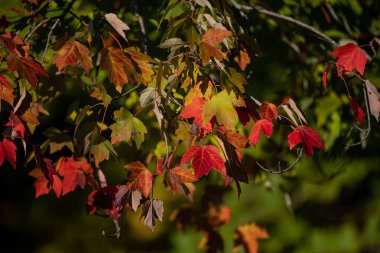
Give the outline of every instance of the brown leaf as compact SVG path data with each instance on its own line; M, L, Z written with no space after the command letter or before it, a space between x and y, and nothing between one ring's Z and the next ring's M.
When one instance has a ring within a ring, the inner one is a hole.
M366 86L368 99L369 101L371 115L372 114L375 118L379 123L380 109L380 94L377 90L375 86L368 80L366 80L365 84Z
M164 210L162 201L157 199L153 199L145 202L141 216L142 217L144 217L144 224L149 227L152 231L154 231L155 225L155 220L157 219L160 221L162 221L163 214Z
M109 13L105 15L105 17L106 19L115 30L127 41L126 36L124 31L130 30L129 26L123 22L123 21L118 18L116 14L112 13Z

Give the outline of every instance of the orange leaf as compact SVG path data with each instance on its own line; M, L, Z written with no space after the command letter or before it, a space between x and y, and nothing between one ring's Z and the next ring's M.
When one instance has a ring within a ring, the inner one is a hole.
M106 49L103 49L102 54L102 67L108 70L109 80L116 85L116 89L121 92L123 85L128 84L129 78L126 71L131 70L135 70L134 66L132 62L125 54L123 50L116 48L110 47Z
M230 36L231 32L227 30L219 29L211 29L213 30L209 30L203 35L203 39L201 42L199 46L200 50L200 57L202 60L204 65L208 63L211 57L215 57L216 59L220 60L224 57L223 56L222 52L218 49L215 47L220 43L226 38Z
M0 103L2 99L3 100L7 101L10 105L13 105L14 102L13 89L11 85L5 77L6 76L0 75ZM0 105L1 107L1 103Z
M92 66L92 60L90 54L90 50L85 46L73 38L69 38L60 49L53 62L57 67L60 72L64 67L69 66L74 66L78 64L85 70L88 75Z
M203 36L203 41L211 45L212 46L216 46L220 43L225 39L231 35L231 32L227 30L221 29L213 29L206 31L206 32Z
M246 252L249 253L257 253L258 251L258 239L265 239L269 238L269 236L266 231L256 225L256 224L252 223L254 224L249 224L240 226L236 228L235 235L235 240L234 245L233 252L237 252L240 245L243 245Z
M240 68L244 71L249 63L250 63L250 58L245 48L244 47L241 51L240 49L239 56L240 54L238 64Z
M133 162L129 163L124 166L127 170L131 172L129 179L128 188L129 186L131 190L138 190L142 193L144 197L148 198L152 187L153 174L148 170L144 164L138 161L137 162Z

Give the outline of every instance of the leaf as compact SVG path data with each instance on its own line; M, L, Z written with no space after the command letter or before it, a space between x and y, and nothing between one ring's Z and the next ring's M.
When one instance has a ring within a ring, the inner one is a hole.
M111 140L112 144L118 143L124 141L129 142L132 137L136 144L137 148L141 148L140 147L145 138L145 134L147 134L147 130L143 122L142 122L131 114L131 113L122 107L120 110L114 112L114 117L117 122L110 126L111 131L112 129Z
M22 78L24 78L31 84L34 89L38 89L37 88L39 81L39 76L48 77L48 74L41 65L32 58L30 56L22 57L18 57L17 55L11 54L7 56L7 63L9 72L12 72L17 71L18 75Z
M183 155L181 160L181 164L191 161L194 168L195 175L195 179L197 179L204 175L208 175L212 167L226 177L226 169L224 165L224 159L220 156L218 148L212 145L200 146L195 146L190 147Z
M269 121L276 120L278 115L277 109L276 105L272 104L273 103L269 103L265 101L261 104L260 108L260 112L261 116L263 119L267 119Z
M53 177L56 173L53 163L48 159L43 156L40 146L34 145L33 147L35 160L38 168L42 171L46 179L48 180L50 184L53 184Z
M257 143L260 138L260 133L263 132L268 139L271 135L273 130L273 123L266 119L262 119L257 121L256 121L252 127L251 130L250 134L248 138L249 143L254 145L256 148Z
M106 107L111 103L112 99L112 98L107 92L105 88L102 84L98 84L98 85L93 91L90 95L90 96L95 98L99 101L102 101L103 105Z
M72 152L74 152L74 144L73 144L71 136L68 135L56 128L49 128L43 132L44 135L49 138L50 155L61 150L65 147L66 147Z
M170 48L171 50L175 50L185 45L185 41L184 43L180 38L169 38L159 45L157 46L160 48Z
M293 99L289 98L288 101L288 102L290 106L296 114L298 117L300 122L303 123L307 124L307 122L301 111L297 106Z
M57 175L53 175L53 185L51 185L42 172L40 168L36 168L30 172L29 175L35 178L36 180L34 183L35 190L36 190L35 194L35 198L37 198L43 195L47 194L53 189L58 199L61 195L62 191L62 183L60 179Z
M3 100L4 100L13 106L14 101L13 90L12 86L11 85L6 78L6 77L0 74L0 104L2 99ZM0 110L1 108L1 103L0 105Z
M126 186L127 185L123 185L119 187L119 191L116 194L116 207L119 208L119 213L122 213L126 207L136 212L141 202L142 196L142 194L137 190L131 190L130 187Z
M15 144L11 141L5 138L0 143L0 166L3 164L4 160L5 157L15 170L16 168L16 160L17 162L16 153L17 149Z
M20 117L15 114L12 112L9 117L9 122L5 125L12 127L13 130L12 137L24 139L25 137L25 131L26 133L25 127Z
M367 59L365 53L362 49L356 45L352 43L347 44L339 47L332 52L332 56L333 55L339 58L336 62L338 66L338 76L340 76L346 72L349 72L354 70L355 68L362 76L364 73L365 65L367 61Z
M203 105L202 112L202 120L203 124L209 123L214 116L215 116L219 125L223 125L227 130L234 130L236 125L239 121L237 113L233 105L235 100L230 96L226 90L224 90L215 95L208 101Z
M130 30L129 26L123 22L123 21L118 18L116 14L112 13L105 14L105 16L106 19L113 28L127 41L126 36L124 31Z
M117 92L121 92L123 85L128 84L129 78L127 74L128 68L130 72L131 71L135 71L135 68L131 60L125 55L124 51L118 48L111 47L102 49L102 56L101 67L108 70L108 75L109 79L112 83L116 85Z
M166 171L164 181L166 186L168 186L174 194L178 189L182 189L183 192L187 198L192 199L192 191L188 188L188 184L196 181L196 179L194 175L194 170L181 167L176 167Z
M79 185L83 190L86 184L86 178L93 177L93 170L90 164L85 160L81 160L77 161L70 157L66 157L60 159L56 167L56 172L64 178L62 183L63 187L62 190L62 194L65 195L70 192L75 190Z
M250 58L245 48L244 47L241 51L240 49L239 55L239 59L238 64L241 69L242 70L244 71L249 63L250 63Z
M380 112L380 94L377 90L375 86L368 80L366 80L365 83L367 92L368 100L370 108L369 108L371 113L375 118L377 121L378 122L379 122Z
M350 110L355 119L356 120L361 124L365 123L364 122L364 113L363 109L359 106L355 99L351 98L350 101Z
M202 115L203 110L202 108L203 106L206 102L206 100L202 98L196 97L191 102L191 103L183 108L180 115L184 118L194 118L193 124L197 124L200 128L204 128L207 131L212 131L212 126L210 122L205 122L207 123L203 124Z
M132 190L138 190L142 193L145 198L148 198L151 190L152 188L153 174L148 170L144 164L138 161L137 162L133 162L129 163L124 166L127 170L131 172L131 173L128 179L128 186Z
M202 38L203 38L199 46L200 50L200 58L201 58L204 65L205 65L209 62L211 57L215 57L216 59L221 60L223 56L222 52L218 49L216 47L218 44L231 35L231 32L227 30L219 29L212 29L210 30L209 30L204 34Z
M302 143L303 150L305 151L307 157L314 154L313 147L323 150L324 148L324 144L319 134L310 127L302 125L300 126L299 126L291 132L288 136L288 141L290 149L291 151L297 144Z
M53 61L54 65L55 63L60 72L64 67L69 66L74 66L78 64L86 71L87 75L89 74L92 66L92 60L90 54L90 50L85 46L73 38L69 38L60 49L57 54Z
M269 236L266 231L256 225L257 224L251 223L253 224L242 225L236 228L235 233L235 238L234 242L233 251L234 253L238 252L240 245L244 245L245 252L250 253L258 253L258 239L265 239L269 238Z
M95 162L96 166L97 166L102 162L109 159L110 153L115 157L117 157L118 156L112 145L108 140L103 137L98 135L98 131L95 129L92 134L92 144L90 152L94 157Z
M139 48L135 47L130 47L125 49L126 52L131 58L137 67L137 69L136 70L132 69L132 73L137 82L146 85L148 85L153 79L154 72L150 64L150 62L154 62L155 61L146 54L142 53Z
M144 217L144 224L149 227L152 231L153 233L155 226L155 220L157 219L160 221L162 221L163 214L164 210L162 201L157 199L153 199L151 200L147 200L144 205L142 212L141 217Z

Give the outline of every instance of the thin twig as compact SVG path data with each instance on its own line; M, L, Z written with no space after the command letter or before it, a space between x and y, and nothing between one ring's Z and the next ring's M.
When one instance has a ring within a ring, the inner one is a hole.
M241 11L254 11L265 14L265 15L269 16L289 22L297 25L307 30L308 30L317 35L322 39L327 42L334 46L337 46L337 43L332 39L322 32L314 27L298 20L291 17L285 16L275 12L270 11L262 7L258 6L248 6L239 4L234 0L229 0L230 3L236 8Z
M258 162L255 163L260 167L260 168L269 173L274 174L280 174L290 170L296 166L300 161L302 157L303 153L303 151L302 149L298 149L297 151L298 155L296 159L293 164L292 164L288 167L283 169L281 166L280 161L278 161L278 168L276 169L270 169L266 168Z
M144 53L147 54L147 39L145 25L143 17L140 15L138 7L137 1L135 1L134 4L135 13L134 13L138 20L140 28L140 30L143 36L143 41Z
M41 64L43 64L50 42L50 39L53 32L53 31L58 24L60 20L61 19L57 19L51 28L49 32L47 40L43 54L41 58Z
M49 18L45 19L38 23L34 28L34 29L29 32L26 36L24 40L24 42L27 42L34 33L44 24L50 21L53 18Z

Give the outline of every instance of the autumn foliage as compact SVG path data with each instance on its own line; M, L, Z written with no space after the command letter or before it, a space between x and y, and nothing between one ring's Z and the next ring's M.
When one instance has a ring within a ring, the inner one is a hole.
M0 36L1 57L2 61L0 79L1 119L7 119L2 126L2 135L0 143L0 166L8 162L14 169L23 167L23 163L33 163L35 168L28 174L35 178L35 198L54 192L58 199L79 189L91 189L86 206L88 214L103 214L117 222L128 212L140 212L143 222L153 231L158 221L162 221L166 203L154 196L155 184L163 184L174 194L180 193L192 201L199 181L206 180L215 170L217 179L212 181L219 187L233 187L238 198L242 193L240 183L249 183L252 172L245 168L245 150L250 148L254 150L260 145L270 145L272 136L282 139L284 152L293 152L292 156L297 162L305 155L306 159L325 149L324 141L314 126L310 124L294 98L284 97L282 101L263 101L247 92L247 87L253 85L246 80L248 66L253 63L255 54L241 37L241 31L234 29L215 12L209 9L208 1L196 1L192 8L206 12L208 16L193 11L189 20L180 25L168 16L163 17L167 25L167 32L157 47L167 57L161 58L127 40L129 27L117 13L98 13L96 20L85 20L69 11L75 1L68 1L59 15L41 25L50 29L49 37L42 39L37 19L29 32L19 34L11 27ZM330 88L328 76L332 68L347 87L346 78L356 78L362 82L365 100L352 96L347 90L350 101L348 110L356 123L371 125L371 116L379 120L380 94L374 85L364 77L367 63L365 48L375 46L379 41L375 38L370 44L361 46L351 43L332 48L321 82L326 89ZM191 223L205 234L199 246L211 252L222 247L218 228L229 222L231 210L220 202L212 202L205 207L206 216L200 217L200 210L192 207L180 207L170 216L180 230ZM39 128L40 120L49 115L47 108L51 98L39 94L55 90L55 80L71 78L84 80L81 89L86 98L72 109L71 120L60 128ZM251 223L236 227L234 250L242 246L248 252L258 252L258 239L270 238L265 229ZM103 163L126 155L124 167L126 176L116 185L109 185L103 170ZM76 33L56 29L54 24L79 23ZM137 152L135 157L129 157L117 148L125 144ZM276 173L292 169L280 168L272 170L259 163L253 169ZM124 102L135 90L138 96L132 104ZM25 1L34 6L39 6L39 1ZM37 17L32 7L31 20ZM276 164L276 161L265 161L266 165ZM161 146L159 151L151 146ZM43 42L43 47L36 45Z

